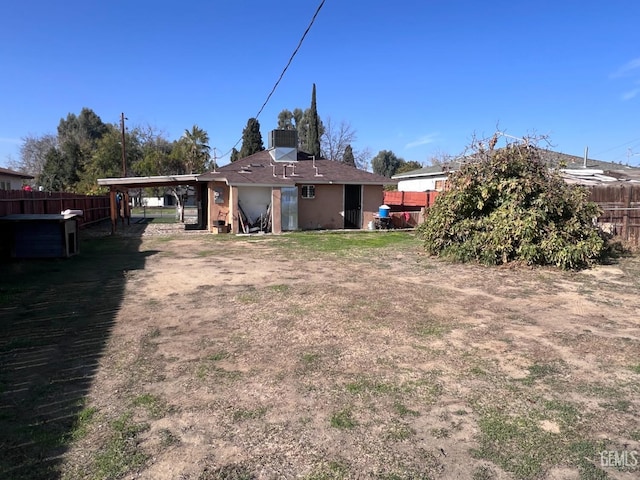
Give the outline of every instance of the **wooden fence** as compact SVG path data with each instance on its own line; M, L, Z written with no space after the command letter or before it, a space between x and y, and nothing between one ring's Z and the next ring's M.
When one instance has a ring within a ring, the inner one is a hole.
M384 191L383 204L390 206L390 214L393 226L397 228L412 228L418 225L424 221L424 209L432 205L438 193L437 191L425 192L391 191Z
M640 184L618 184L614 185L601 185L590 187L590 200L596 202L603 211L602 215L598 218L598 222L602 227L606 231L620 237L626 241L636 245L640 245Z
M385 191L383 200L384 204L390 206L392 211L405 210L414 211L432 205L439 192L434 191L426 192L393 191Z
M66 209L83 211L83 216L80 220L80 226L96 222L110 217L109 197L85 195L61 192L46 192L15 190L0 190L0 217L12 214L59 214Z

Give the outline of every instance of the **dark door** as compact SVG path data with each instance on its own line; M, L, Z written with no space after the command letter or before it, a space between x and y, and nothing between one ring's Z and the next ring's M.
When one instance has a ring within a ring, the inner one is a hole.
M362 224L361 221L361 185L345 185L344 196L344 229L361 229Z
M208 188L207 184L205 184L200 186L196 186L196 201L198 209L198 225L199 229L207 229L208 223Z

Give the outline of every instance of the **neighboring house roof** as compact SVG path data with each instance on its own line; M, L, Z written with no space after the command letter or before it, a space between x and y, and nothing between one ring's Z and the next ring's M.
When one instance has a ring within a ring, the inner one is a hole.
M392 179L396 179L398 180L415 178L422 177L438 176L446 173L450 170L445 169L443 165L434 165L432 166L424 167L419 169L413 170L392 176Z
M225 181L228 185L241 186L292 186L300 184L349 184L376 185L397 184L395 180L350 166L340 162L313 158L304 152L297 151L297 161L274 161L269 150L264 150L199 176L197 181Z
M0 175L7 176L12 176L17 178L26 179L31 179L35 178L31 175L19 172L4 168L0 168Z
M583 157L553 151L546 149L540 149L540 155L543 161L551 168L560 170L562 176L569 183L575 183L585 185L592 185L615 182L640 182L640 168L626 165L587 158L586 163ZM425 167L393 176L392 179L403 180L442 175L452 172L460 168L462 164L474 161L474 155L460 157L447 164Z
M539 149L542 160L551 168L573 169L584 168L593 168L606 170L614 168L623 168L623 165L604 161L597 160L592 158L587 158L585 163L584 156L577 156L553 151L546 149Z

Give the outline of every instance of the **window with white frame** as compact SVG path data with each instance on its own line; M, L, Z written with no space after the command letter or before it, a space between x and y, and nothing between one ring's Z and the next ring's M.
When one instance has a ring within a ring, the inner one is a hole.
M309 199L311 199L315 198L315 186L313 185L302 185L301 190L301 194L302 198Z

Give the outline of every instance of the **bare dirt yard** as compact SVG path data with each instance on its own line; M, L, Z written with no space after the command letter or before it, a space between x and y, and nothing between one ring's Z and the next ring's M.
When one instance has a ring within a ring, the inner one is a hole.
M20 288L0 284L0 311L4 318L0 358L0 427L3 431L2 478L253 479L632 479L640 475L640 258L632 256L583 272L563 272L548 268L495 268L447 263L421 254L420 242L409 232L301 233L287 235L239 237L207 234L137 231L133 228L127 233L87 239L79 257L35 266L8 265L20 281ZM28 285L38 268L38 288Z

